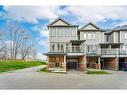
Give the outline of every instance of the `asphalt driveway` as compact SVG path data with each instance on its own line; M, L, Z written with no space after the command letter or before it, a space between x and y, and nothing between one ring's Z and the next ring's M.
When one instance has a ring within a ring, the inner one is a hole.
M20 70L12 71L14 72L0 74L0 89L127 89L127 72L119 71L108 71L112 73L113 74L107 75L88 75L81 72L75 71L69 71L68 74L63 74L49 73L37 72L38 69L45 67L43 66L36 66L38 67L34 67Z

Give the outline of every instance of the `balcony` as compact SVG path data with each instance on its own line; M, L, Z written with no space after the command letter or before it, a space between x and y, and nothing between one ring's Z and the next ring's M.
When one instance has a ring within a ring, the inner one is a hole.
M51 52L55 52L66 53L83 53L89 55L127 55L127 50L116 48L99 48L88 51L86 47L84 46L68 46L66 47L61 50L55 50Z
M101 50L100 54L105 55L126 55L127 54L127 50L122 49L118 48L113 48L109 49L101 49Z

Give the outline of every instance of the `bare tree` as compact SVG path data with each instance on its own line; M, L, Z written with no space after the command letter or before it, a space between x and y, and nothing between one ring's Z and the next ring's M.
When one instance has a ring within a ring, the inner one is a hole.
M30 43L30 35L29 35L27 30L22 27L17 23L14 23L13 21L13 23L9 21L7 24L8 25L4 28L6 29L5 32L6 34L5 35L6 39L5 44L8 40L9 44L9 47L8 48L5 48L7 46L7 45L4 46L4 50L5 49L4 52L8 52L7 51L10 53L9 57L10 55L10 59L17 59L18 56L18 59L20 55L22 60L23 58L23 61L26 57L26 56L30 54L32 49L32 45ZM9 51L8 49L9 48Z

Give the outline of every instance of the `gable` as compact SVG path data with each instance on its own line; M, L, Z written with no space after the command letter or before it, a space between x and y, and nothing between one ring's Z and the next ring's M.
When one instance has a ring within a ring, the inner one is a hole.
M100 30L100 28L99 28L95 25L93 23L89 23L82 28L80 29L83 30Z
M90 24L88 25L81 30L98 30L98 28Z
M55 22L51 24L53 25L67 25L69 24L64 21L60 19Z

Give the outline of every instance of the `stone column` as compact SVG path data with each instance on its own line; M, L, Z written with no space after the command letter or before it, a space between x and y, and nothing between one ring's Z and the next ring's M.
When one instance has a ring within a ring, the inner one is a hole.
M98 67L97 65L98 69L101 69L100 57L98 57Z
M116 57L115 60L115 70L119 70L119 57Z
M66 55L64 55L64 68L66 72Z
M86 69L86 56L82 56L81 58L80 56L80 64L79 65L80 71L85 71Z

